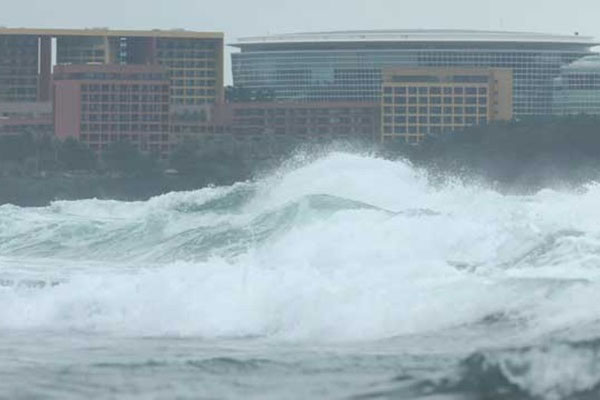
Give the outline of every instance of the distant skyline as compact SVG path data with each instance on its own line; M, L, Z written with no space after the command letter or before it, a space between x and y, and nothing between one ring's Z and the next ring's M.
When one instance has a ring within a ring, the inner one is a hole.
M0 16L0 25L8 27L43 27L69 28L106 27L114 29L167 29L178 28L203 31L224 31L227 43L233 43L240 37L292 32L365 29L467 29L529 31L565 34L579 33L600 38L600 2L596 0L572 0L568 2L553 0L421 0L417 1L395 0L230 0L173 0L153 3L147 0L101 0L97 1L65 0L22 0L6 4ZM230 60L226 55L226 80L230 82Z

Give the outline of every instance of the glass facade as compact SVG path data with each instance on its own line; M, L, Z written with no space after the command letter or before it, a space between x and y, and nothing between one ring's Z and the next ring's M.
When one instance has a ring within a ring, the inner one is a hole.
M57 64L76 64L99 63L107 63L108 51L107 47L109 42L107 37L67 36L57 38L56 55Z
M25 36L5 36L0 38L0 102L27 102L36 101L38 96L38 72L39 54L38 38Z
M389 40L384 42L336 41L295 42L275 41L271 42L267 40L259 43L242 41L236 45L242 52L232 54L233 81L235 86L271 91L276 99L290 101L378 101L380 95L383 69L402 67L483 67L510 68L514 74L513 103L515 116L551 114L552 109L552 97L553 79L559 75L561 66L590 54L591 43L583 41L579 43L573 41L533 43L524 41L456 42L428 40L420 42L408 42Z
M592 115L600 115L600 56L588 56L562 68L560 76L554 80L554 100L553 104L554 114L559 115L587 114Z

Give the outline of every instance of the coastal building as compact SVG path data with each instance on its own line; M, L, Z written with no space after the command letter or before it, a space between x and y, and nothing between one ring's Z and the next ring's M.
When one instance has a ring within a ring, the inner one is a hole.
M155 65L113 65L59 65L55 67L53 80L54 128L56 136L61 139L72 137L81 141L100 154L113 142L128 140L144 152L151 152L167 159L170 149L170 81L165 68Z
M56 64L80 64L97 63L101 64L156 65L164 67L171 82L171 100L175 104L198 105L223 101L223 34L214 32L196 32L181 30L164 31L160 30L140 31L97 29L40 29L0 28L0 102L26 102L50 100L52 54L56 53Z
M372 142L378 137L380 130L380 107L379 103L359 102L321 102L317 103L299 102L242 102L212 105L202 110L178 108L172 112L172 136L177 143L189 140L201 142L205 148L212 150L221 148L226 151L236 150L248 156L261 158L276 155L280 147L292 143L300 144L304 143L323 144L338 141Z
M53 135L53 128L52 105L50 102L12 102L8 103L0 103L0 136L5 135L9 135L30 134L38 136L49 135Z
M378 103L354 102L323 102L317 103L265 102L255 102L253 103L231 103L233 133L237 136L243 138L251 138L259 136L292 136L301 140L314 141L326 141L346 139L370 141L375 138L378 131L380 116Z
M187 107L183 106L171 107L171 136L174 143L184 145L190 142L194 142L201 145L202 150L208 153L216 153L220 151L229 152L233 151L233 138L231 134L231 113L228 104L218 103L220 104L212 104L199 107Z
M512 119L512 90L513 86L512 71L508 69L478 68L399 68L384 71L381 100L381 138L383 142L400 139L406 142L415 144L420 142L426 135L438 135L476 125L484 125L492 121Z
M384 71L388 69L429 67L440 68L459 68L470 67L511 69L513 76L513 111L515 117L551 114L553 79L559 75L561 67L592 53L590 48L597 44L592 38L576 35L571 36L533 33L427 30L392 30L380 31L318 32L243 38L233 45L241 51L232 54L233 81L236 87L268 93L277 101L309 102L352 101L379 102Z
M577 114L600 115L600 56L588 56L572 63L561 68L560 76L554 80L553 109L555 115L570 115Z

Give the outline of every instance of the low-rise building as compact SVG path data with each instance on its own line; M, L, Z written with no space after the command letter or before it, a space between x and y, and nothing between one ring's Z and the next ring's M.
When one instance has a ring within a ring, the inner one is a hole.
M304 143L309 144L328 143L336 141L349 141L372 142L378 136L380 119L380 109L378 103L349 102L307 103L279 102L242 102L221 104L196 109L175 108L172 114L172 133L174 138L180 142L187 140L199 140L209 149L221 148L226 151L236 150L249 156L262 158L276 155L281 148L291 143L300 144Z
M170 149L170 82L164 69L160 66L146 65L110 65L64 65L56 66L54 72L54 123L56 136L61 139L73 137L88 145L100 155L112 142L127 140L136 145L141 151L155 153L167 159Z
M0 135L17 135L27 133L37 135L53 135L52 104L49 102L10 102L8 103L0 103Z

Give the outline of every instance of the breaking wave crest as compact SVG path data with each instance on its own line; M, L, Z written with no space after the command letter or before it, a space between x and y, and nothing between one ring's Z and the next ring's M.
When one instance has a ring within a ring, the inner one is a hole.
M510 399L524 400L533 399L559 400L564 399L590 400L600 398L600 340L577 342L555 342L537 346L497 351L477 352L462 361L459 367L457 376L443 378L437 381L425 381L414 385L414 391L423 394L459 393L477 398Z
M596 336L600 306L600 226L594 218L600 197L600 187L592 183L578 193L545 191L529 196L506 196L482 187L454 184L433 188L419 172L406 163L335 152L319 160L251 182L159 196L143 203L91 200L56 202L44 208L0 206L0 329L78 330L129 335L190 335L206 337L261 337L326 341L387 339L408 334L460 330L524 339L546 335L570 335L578 327L589 336ZM503 365L501 361L484 356L486 364Z

